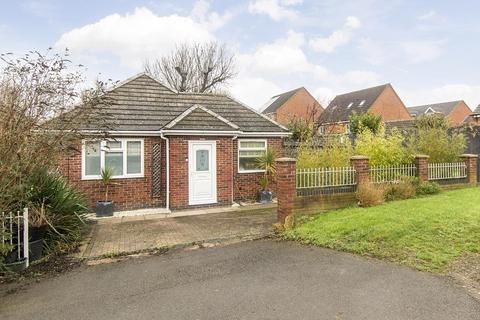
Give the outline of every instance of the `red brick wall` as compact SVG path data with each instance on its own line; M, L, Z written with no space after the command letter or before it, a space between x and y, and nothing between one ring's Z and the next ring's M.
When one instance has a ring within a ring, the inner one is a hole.
M411 119L410 113L400 98L395 91L389 84L369 109L373 114L380 115L383 121L398 120L406 120Z
M233 169L232 153L233 147L233 142L231 137L203 137L193 136L189 137L181 136L174 136L169 138L170 142L170 192L171 196L170 201L170 207L173 209L179 209L189 207L188 166L188 140L216 140L217 170L217 203L214 205L222 205L231 204L233 193L232 189Z
M263 176L263 173L238 173L238 140L241 140L243 138L239 138L236 140L234 140L233 148L234 156L234 201L250 200L255 199L257 193L260 189L259 183L259 179ZM267 147L273 148L277 153L277 157L284 157L284 151L282 138L267 138ZM276 190L276 184L274 179L270 186L275 196ZM256 138L252 137L247 139L257 139L261 140L266 138Z
M153 143L161 143L162 147L162 164L165 165L165 143L161 138L153 137L146 137L144 140L144 178L113 179L114 185L109 186L109 199L114 201L116 210L123 210L141 208L165 206L165 196L157 198L152 197L151 161L152 159L151 152ZM60 165L60 170L77 189L85 194L91 206L94 207L96 201L104 199L105 191L99 180L81 180L81 146L79 142L78 151L63 159ZM162 190L165 190L165 172L162 172Z
M467 106L465 102L461 101L454 108L447 116L450 126L458 126L462 124L466 117L470 115L472 113L471 109Z
M300 118L304 119L308 121L316 121L324 109L318 102L305 88L301 88L280 107L276 110L274 120L275 120L282 124L286 124L292 118ZM308 119L312 114L313 109L314 111L314 119Z
M217 201L216 205L227 205L232 203L232 197L235 201L239 200L254 199L259 188L258 182L263 173L238 173L238 157L237 140L232 140L232 137L171 136L170 141L170 207L174 210L188 207L188 158L188 140L215 140L217 144ZM110 186L109 198L115 202L115 210L124 210L153 207L165 207L166 173L166 156L165 141L158 137L144 137L144 178L114 179L115 185ZM104 189L99 180L81 180L81 152L78 151L63 159L60 166L60 170L77 189L86 194L91 206L94 207L96 201L104 199ZM152 179L151 175L152 163L151 151L153 143L161 143L162 151L162 196L158 198L152 198ZM281 138L268 138L267 145L275 149L279 157L283 156L283 146ZM270 187L275 191L275 181ZM81 150L80 143L77 150Z

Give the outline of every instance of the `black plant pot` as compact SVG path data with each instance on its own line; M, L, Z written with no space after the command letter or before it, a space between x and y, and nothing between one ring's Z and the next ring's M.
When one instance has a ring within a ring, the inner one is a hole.
M41 225L43 226L35 227L30 227L29 230L29 238L31 242L39 240L43 240L47 231L47 225Z
M43 256L43 239L37 239L39 240L31 241L29 243L29 258L31 262L38 260Z
M5 264L5 267L11 271L15 272L19 272L25 270L27 267L26 260L24 257L23 259Z
M257 192L257 202L264 203L268 203L272 202L273 194L271 191L261 191Z
M113 201L97 201L96 206L96 210L95 210L97 217L104 217L113 216L114 205Z

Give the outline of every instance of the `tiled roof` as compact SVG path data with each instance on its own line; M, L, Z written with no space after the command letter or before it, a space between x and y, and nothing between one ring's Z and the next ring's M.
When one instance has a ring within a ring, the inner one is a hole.
M268 102L269 103L266 107L262 112L264 114L268 114L273 113L287 101L297 92L303 88L304 87L302 87L277 95L272 97Z
M194 105L199 105L232 123L242 132L286 132L287 130L253 110L228 96L219 94L181 93L174 92L146 74L141 74L121 84L106 94L114 102L104 107L103 111L106 115L107 125L111 130L120 131L154 131L162 129L168 124ZM232 127L211 114L200 109L196 109L169 130L227 130L232 131ZM91 124L82 129L93 130L100 129Z
M440 103L432 104L418 106L410 107L408 109L411 114L415 116L418 116L423 114L430 108L432 109L434 113L441 113L447 116L458 104L462 102L461 100L457 101L444 102Z
M350 115L355 112L361 114L367 112L380 95L390 84L383 85L361 90L338 95L332 100L328 106L320 115L318 122L319 124L340 122L344 121L348 121Z

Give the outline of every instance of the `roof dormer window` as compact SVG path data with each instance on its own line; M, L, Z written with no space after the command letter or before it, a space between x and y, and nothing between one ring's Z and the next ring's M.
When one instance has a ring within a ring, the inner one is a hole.
M351 102L347 107L347 109L349 109L353 106L353 102Z
M359 106L363 106L365 104L366 100L362 100L359 104Z

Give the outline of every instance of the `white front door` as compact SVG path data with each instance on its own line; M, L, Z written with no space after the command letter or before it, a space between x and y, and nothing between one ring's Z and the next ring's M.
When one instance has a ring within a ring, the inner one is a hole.
M189 204L192 205L208 204L217 202L216 169L216 141L189 141Z

